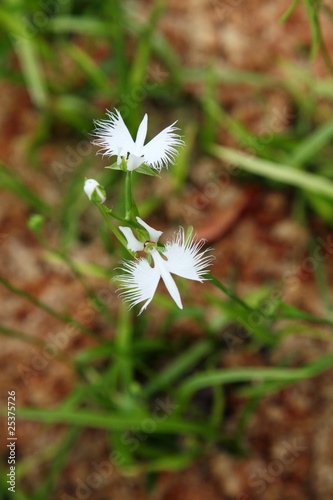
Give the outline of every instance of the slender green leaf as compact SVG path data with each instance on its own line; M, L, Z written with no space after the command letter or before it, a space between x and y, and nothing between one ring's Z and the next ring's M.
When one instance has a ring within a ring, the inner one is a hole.
M310 159L311 159L330 141L333 136L333 120L330 120L325 123L316 129L312 134L308 135L305 139L298 143L291 156L289 162L290 166L298 166L303 164Z
M233 149L215 145L211 148L210 152L218 158L230 164L238 166L248 172L270 179L306 190L328 198L333 200L333 183L321 176L301 171L290 166L278 164L270 161L251 156Z
M211 352L213 347L212 343L208 341L202 341L195 344L183 354L179 356L157 375L151 379L143 390L143 394L147 397L152 395L157 391L175 382L180 377L185 374L188 370L192 368L201 360Z
M293 0L292 4L288 7L287 11L281 16L280 21L280 22L284 22L288 19L295 9L298 4L300 0Z
M179 394L182 396L187 396L198 390L206 387L210 387L221 384L240 382L271 381L296 381L312 377L319 374L329 368L333 366L333 354L330 353L318 360L300 368L283 368L267 367L263 368L253 367L240 368L234 369L214 370L188 378L179 388Z
M57 16L51 19L46 26L46 30L51 32L58 33L74 33L81 34L87 36L87 35L100 36L110 36L110 27L108 22L99 19L82 15L73 16L69 15L67 16Z
M149 19L147 23L143 28L137 40L137 47L135 57L133 62L130 77L129 75L131 89L138 86L142 86L145 78L150 55L152 50L152 45L151 40L156 24L163 12L164 8L164 2L160 0L156 0L153 4Z
M17 408L17 416L26 420L40 421L44 423L53 424L60 423L73 425L81 427L87 427L107 429L123 431L133 428L141 427L142 423L147 419L152 418L149 413L131 414L126 414L99 412L80 409L75 411L61 408L61 409L54 408L50 409L24 408ZM192 433L205 436L210 433L206 426L193 423L187 420L175 419L170 416L168 419L156 421L156 432L169 434L188 433Z
M97 339L101 342L105 342L104 340L99 338L99 337L92 329L77 321L67 313L60 313L27 292L18 288L14 286L10 283L2 276L0 276L0 283L4 286L9 290L17 295L22 298L29 301L37 307L54 317L63 322L71 325L71 329L76 328L81 331Z
M3 164L0 164L0 186L11 191L21 199L25 201L29 206L38 212L47 215L51 215L52 211L51 207L35 193L21 180L15 172L8 167Z

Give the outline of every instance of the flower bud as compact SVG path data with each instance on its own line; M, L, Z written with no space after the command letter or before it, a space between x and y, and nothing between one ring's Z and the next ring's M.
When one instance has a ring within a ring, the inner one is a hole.
M87 179L85 182L84 186L84 190L90 200L95 203L100 204L104 203L106 199L106 195L104 187L99 184L96 180L92 179Z
M37 234L38 234L41 232L44 222L44 216L43 216L40 214L35 214L31 215L28 221L28 226L30 230Z

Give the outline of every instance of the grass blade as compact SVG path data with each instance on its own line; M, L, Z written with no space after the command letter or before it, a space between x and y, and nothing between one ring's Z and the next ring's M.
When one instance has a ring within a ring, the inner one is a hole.
M29 420L38 421L49 424L57 424L55 423L69 424L81 427L88 427L124 431L132 428L141 427L143 421L150 417L149 413L142 413L138 415L100 412L83 410L81 409L75 411L62 408L58 409L17 408L17 417ZM192 433L204 436L208 434L207 426L195 424L187 420L173 419L171 417L162 421L156 421L156 432L169 434L188 433Z
M38 212L47 215L51 215L52 211L51 207L43 200L26 186L23 181L19 179L16 174L3 164L0 164L0 186L12 192L20 198L24 200L29 206Z
M180 386L179 393L182 396L188 396L200 389L222 384L240 382L252 382L256 380L269 381L284 381L293 382L312 377L319 374L329 368L333 366L333 354L331 353L303 367L297 368L263 367L265 368L250 367L233 369L214 370L201 374L193 376Z
M187 371L195 366L199 361L210 353L213 347L210 341L202 341L195 344L188 350L171 363L159 374L150 381L143 390L144 396L150 396L157 391L171 384Z
M233 149L215 145L211 147L210 152L216 157L230 164L236 165L248 172L276 181L300 188L306 190L333 200L333 183L327 179L321 176L299 170L290 166L278 164L270 161L251 156Z
M83 332L99 340L99 342L105 342L99 338L97 334L91 329L83 324L77 321L68 314L59 312L55 310L46 304L40 301L28 293L10 284L4 277L0 276L0 283L4 286L9 290L22 298L27 300L36 306L52 316L65 323L69 324Z
M297 146L294 150L289 162L291 166L299 166L303 164L310 159L316 154L329 142L333 135L333 120L329 120L309 135L301 142Z

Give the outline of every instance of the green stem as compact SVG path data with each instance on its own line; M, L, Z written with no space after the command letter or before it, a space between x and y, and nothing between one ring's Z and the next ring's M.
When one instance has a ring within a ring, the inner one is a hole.
M107 213L112 217L135 228L140 228L140 225L137 223L133 221L120 216L116 214L111 210L113 209L108 209Z
M116 345L119 351L118 364L118 386L125 394L129 394L132 378L131 346L131 331L132 333L131 315L126 305L122 304L121 308L118 328L116 334Z
M96 339L100 342L104 342L93 330L72 318L69 314L64 313L60 313L44 303L40 301L28 293L11 285L4 277L0 276L0 283L6 287L9 290L19 296L27 300L33 304L59 320L65 323L71 324L84 333L88 334Z
M206 277L212 283L218 288L226 294L231 299L235 302L242 306L242 307L248 311L252 312L255 310L250 306L248 305L228 288L215 278L209 273Z
M327 318L323 318L312 315L298 310L298 314L292 311L288 313L288 309L284 308L285 304L281 304L281 312L278 314L272 314L268 315L269 319L274 319L276 320L281 319L285 319L302 320L315 323L329 326L333 326L333 321Z
M96 204L96 205L100 212L106 223L113 233L123 246L127 249L127 242L125 238L121 232L117 229L111 221L109 217L110 213L109 214L109 209L105 206L100 204ZM132 252L128 250L131 254L133 254Z
M138 215L138 210L135 204L132 193L132 171L126 171L125 184L125 219L128 221L132 219L134 219L134 217Z
M298 4L300 0L294 0L292 4L289 7L285 13L281 16L280 21L282 23L286 21L290 16L291 15Z
M126 220L131 218L132 204L133 199L132 196L132 172L128 171L126 172L125 185L125 216Z
M35 345L42 348L45 347L46 343L39 339L31 335L15 330L9 329L2 325L0 325L0 334L29 343Z
M87 281L85 276L74 261L67 255L60 250L51 247L47 241L39 231L34 232L42 246L53 255L57 257L62 261L68 266L75 276L80 282L87 294L93 306L98 308L98 310L103 312L107 317L110 323L113 324L114 319L108 308L91 287Z

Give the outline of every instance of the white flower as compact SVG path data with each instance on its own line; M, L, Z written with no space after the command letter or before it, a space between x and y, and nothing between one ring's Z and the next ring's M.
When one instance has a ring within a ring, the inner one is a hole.
M87 179L85 182L84 186L84 190L90 200L101 204L105 202L106 198L105 191L103 187L96 180L92 179Z
M157 246L158 239L162 233L153 229L138 217L137 222L146 229L149 235L149 240L144 243L137 240L130 228L124 227L119 228L127 239L129 249L135 251L145 250L152 258L154 266L152 267L146 258L137 258L133 261L124 261L122 269L125 273L116 278L120 284L121 296L130 304L130 308L145 300L139 314L146 308L151 301L161 278L174 301L179 308L183 309L181 298L176 284L171 273L187 279L203 282L205 280L204 276L208 273L207 267L211 264L214 257L206 254L209 249L200 252L205 242L203 239L196 243L192 238L186 242L183 227L176 233L171 241L168 241L163 249Z
M185 144L178 134L174 132L178 129L174 126L176 122L166 128L146 144L144 145L147 133L148 117L146 113L138 129L135 141L134 142L117 108L114 113L107 110L108 120L95 121L96 128L95 133L97 139L92 143L100 147L104 155L111 156L116 155L118 166L124 157L127 162L127 169L130 171L137 169L143 163L159 171L163 167L167 167L168 162L173 162L177 152L176 147Z

